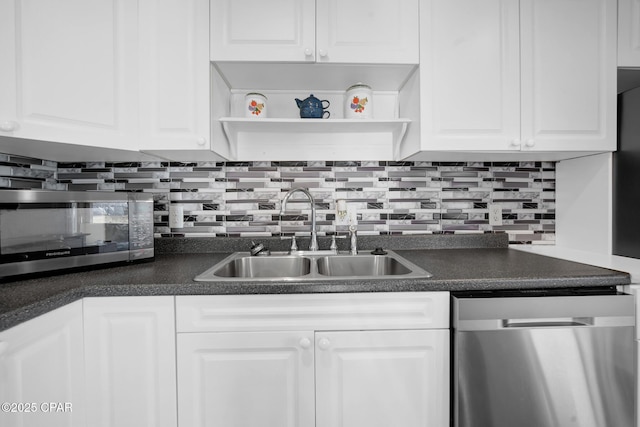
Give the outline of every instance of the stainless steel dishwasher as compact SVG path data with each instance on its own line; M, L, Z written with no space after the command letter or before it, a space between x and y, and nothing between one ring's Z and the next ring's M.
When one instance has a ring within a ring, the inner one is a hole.
M483 292L452 297L453 335L453 411L454 427L635 427L635 393L634 296L618 293L612 288L598 289L520 292Z

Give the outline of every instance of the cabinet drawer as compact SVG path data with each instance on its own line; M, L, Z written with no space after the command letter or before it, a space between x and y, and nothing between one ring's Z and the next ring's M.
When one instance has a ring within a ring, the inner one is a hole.
M260 330L355 330L406 329L437 329L449 327L449 292L401 292L393 293L314 294L194 296L176 296L176 310L177 332L255 331Z

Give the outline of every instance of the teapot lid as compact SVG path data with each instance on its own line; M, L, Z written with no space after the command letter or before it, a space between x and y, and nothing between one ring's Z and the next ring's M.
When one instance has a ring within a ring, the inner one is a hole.
M294 98L299 102L312 103L317 104L315 103L319 103L323 102L312 94L311 93L308 97L302 100L297 99L299 98Z

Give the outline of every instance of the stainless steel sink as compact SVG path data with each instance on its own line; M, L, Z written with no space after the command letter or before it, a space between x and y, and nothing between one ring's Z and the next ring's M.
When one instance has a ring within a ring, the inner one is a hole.
M410 274L412 270L396 258L388 255L369 255L354 256L348 255L324 256L316 260L319 274L327 276L361 276L365 277L376 276L397 276Z
M252 256L247 252L237 252L229 256L198 276L193 280L200 281L266 282L285 281L308 282L315 281L345 279L392 279L415 278L430 278L431 274L392 251L388 251L386 255L373 255L368 252L356 255L336 254L331 255L307 253L303 256L279 253L269 256Z
M298 277L311 273L311 261L308 257L286 256L261 256L257 257L247 256L239 256L224 262L212 271L213 276L224 278L265 278Z

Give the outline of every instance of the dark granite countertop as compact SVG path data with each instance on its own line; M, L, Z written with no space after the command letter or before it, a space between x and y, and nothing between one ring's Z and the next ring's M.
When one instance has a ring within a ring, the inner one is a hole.
M194 247L182 247L180 253L162 253L167 249L161 247L154 261L16 281L0 283L0 331L84 297L119 296L247 294L264 293L314 293L456 291L611 286L630 284L630 276L626 273L509 249L504 240L490 241L488 245L461 248L458 244L436 245L432 248L412 249L399 244L388 247L415 264L430 272L434 277L427 279L403 279L341 280L235 283L223 282L195 282L193 278L223 259L231 252L187 252ZM169 244L175 251L175 242Z

